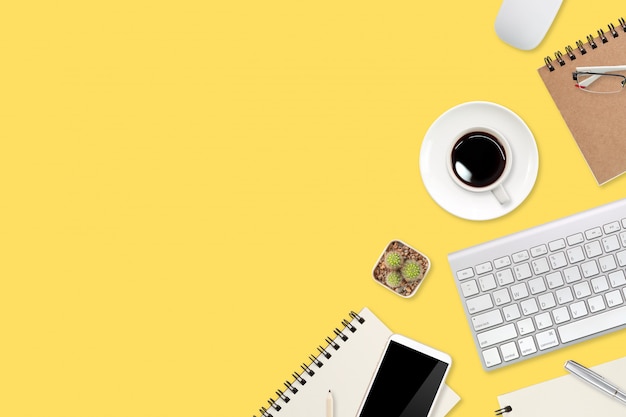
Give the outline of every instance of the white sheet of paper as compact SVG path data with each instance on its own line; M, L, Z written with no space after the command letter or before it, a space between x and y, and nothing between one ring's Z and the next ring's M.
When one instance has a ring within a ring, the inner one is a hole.
M626 415L626 405L612 398L572 375L568 373L566 375L498 396L500 407L511 406L513 410L503 416L507 417L567 416L572 417L607 416L621 416ZM589 368L623 389L626 389L626 357Z

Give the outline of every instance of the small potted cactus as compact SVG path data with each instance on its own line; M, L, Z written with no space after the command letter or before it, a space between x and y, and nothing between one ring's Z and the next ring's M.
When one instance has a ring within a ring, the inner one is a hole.
M402 241L396 240L392 240L387 246L380 256L372 271L374 280L388 289L405 298L408 298L414 295L427 273L430 267L430 260L423 254Z
M403 279L401 273L397 271L391 270L386 274L385 279L385 284L391 288L396 288L400 286L402 282Z
M408 259L401 268L401 276L409 282L412 282L418 279L421 275L421 266L419 262L412 259Z
M401 268L403 264L404 260L402 256L399 252L395 251L391 251L387 253L386 254L384 260L385 266L390 270L397 270Z

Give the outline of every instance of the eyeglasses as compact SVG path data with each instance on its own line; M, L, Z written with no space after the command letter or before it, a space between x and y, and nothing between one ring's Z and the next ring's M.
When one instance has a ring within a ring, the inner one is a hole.
M620 66L610 66L576 67L576 71L572 73L575 86L581 90L586 92L599 93L616 93L622 91L626 83L626 65Z

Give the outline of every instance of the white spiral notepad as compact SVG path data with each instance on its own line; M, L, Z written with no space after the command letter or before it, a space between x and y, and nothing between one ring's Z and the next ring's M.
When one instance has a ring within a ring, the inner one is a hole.
M325 415L325 401L330 389L334 398L334 415L341 417L354 417L357 412L385 345L392 332L368 308L364 308L358 313L350 312L350 320L343 320L341 328L334 329L334 338L326 338L324 347L319 345L316 356L311 355L307 363L303 363L300 370L294 373L281 389L277 390L274 396L268 400L268 404L259 410L261 417L319 417ZM444 417L461 398L446 385L442 390L433 409L433 417Z
M510 411L501 413L503 417L530 417L553 416L583 417L598 416L626 416L626 405L610 397L570 374L563 376L498 396L498 400L502 408L511 407ZM590 368L611 382L619 385L622 389L626 388L626 357Z

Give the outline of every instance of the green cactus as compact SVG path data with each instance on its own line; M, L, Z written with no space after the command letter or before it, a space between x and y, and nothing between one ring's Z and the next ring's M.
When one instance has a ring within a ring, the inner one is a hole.
M401 272L402 276L408 281L411 282L416 280L420 277L421 273L421 266L417 261L413 260L407 260L402 267Z
M401 255L397 252L393 251L388 253L385 257L385 258L384 262L387 267L388 268L392 270L396 270L400 268L401 267L403 263L403 259Z
M387 285L392 288L396 288L400 285L402 281L402 277L400 273L397 271L391 271L386 275L385 280Z

